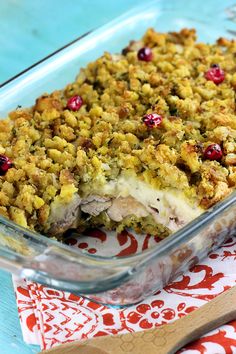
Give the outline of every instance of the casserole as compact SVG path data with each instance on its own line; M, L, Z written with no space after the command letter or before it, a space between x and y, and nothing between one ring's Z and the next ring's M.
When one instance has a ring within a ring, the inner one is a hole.
M164 285L205 255L208 251L221 244L225 238L230 236L234 230L234 193L229 198L213 207L182 229L161 242L154 248L132 256L124 257L93 256L66 246L20 227L2 217L0 226L1 232L0 238L1 244L1 265L18 274L54 287L67 290L88 296L96 301L116 305L124 305L138 302ZM224 18L224 8L210 2L201 15L201 19L192 17L196 12L197 3L193 2L190 7L183 12L183 6L176 2L165 4L158 2L152 2L144 7L138 8L70 45L13 80L2 86L0 96L0 113L2 117L6 116L7 112L19 106L31 106L35 98L46 91L50 92L63 86L74 79L80 67L99 56L105 50L112 52L120 51L131 39L138 39L150 25L161 31L174 30L189 26L196 28L201 40L213 40L220 36L229 36L227 30L233 34L230 21ZM204 22L204 15L207 19L208 10L215 11L211 21ZM205 31L210 25L211 31Z

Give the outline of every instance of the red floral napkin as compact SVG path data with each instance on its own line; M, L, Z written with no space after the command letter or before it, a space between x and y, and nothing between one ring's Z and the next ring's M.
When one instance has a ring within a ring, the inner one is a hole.
M186 315L229 288L236 284L236 237L228 241L219 249L211 254L200 264L171 284L139 304L120 310L97 304L67 292L54 290L39 284L13 278L20 320L24 339L27 343L40 345L42 349L48 349L59 344L76 340L80 340L97 336L117 334L143 330L159 326L172 321ZM231 354L236 353L236 320L209 333L181 350L179 353L190 354ZM93 254L97 247L75 241L73 243L82 248L93 249Z

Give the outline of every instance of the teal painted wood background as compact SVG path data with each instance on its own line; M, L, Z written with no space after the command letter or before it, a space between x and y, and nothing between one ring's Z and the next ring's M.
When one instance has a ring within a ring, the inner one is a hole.
M105 23L136 5L143 3L141 0L111 0L109 1L103 0L7 0L0 0L0 82L4 81L8 78L18 73L35 62L49 54L89 30L97 27Z
M136 5L144 2L140 0L111 0L109 1L103 0L5 0L0 0L0 84L18 73L37 61L89 30L97 27L105 23ZM0 295L0 354L30 354L39 352L39 347L25 345L22 339L13 289L10 274L0 270L0 282L1 286Z

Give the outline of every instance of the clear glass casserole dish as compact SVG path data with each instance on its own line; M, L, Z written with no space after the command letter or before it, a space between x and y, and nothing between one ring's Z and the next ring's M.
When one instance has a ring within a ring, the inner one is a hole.
M233 235L236 227L235 213L236 209L236 191L226 199L207 211L189 224L151 248L130 256L109 256L110 252L103 249L102 255L93 255L77 248L73 248L25 229L0 216L0 266L16 274L52 287L69 291L86 296L95 301L116 306L122 306L136 303L155 292L203 258L210 251L222 244L224 240ZM222 36L231 37L236 34L234 22L236 17L236 9L233 5L233 1L209 0L199 12L199 1L191 1L186 7L185 0L177 1L157 1L146 3L143 7L139 7L106 25L80 38L4 84L0 88L0 116L4 117L19 105L24 106L32 105L35 99L44 92L49 92L61 88L74 79L80 68L98 57L105 51L114 53L122 50L130 40L140 38L148 27L153 27L159 31L174 31L185 27L196 28L200 40L210 42Z

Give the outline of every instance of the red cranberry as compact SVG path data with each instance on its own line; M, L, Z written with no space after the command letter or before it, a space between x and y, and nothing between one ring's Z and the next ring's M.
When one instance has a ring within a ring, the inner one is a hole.
M162 116L155 113L150 113L152 114L146 114L142 119L144 123L148 128L152 128L157 127L161 124L163 118L162 117Z
M212 81L217 85L223 82L225 78L225 74L223 70L217 64L213 64L210 69L206 72L205 73L205 78L208 80Z
M153 58L152 50L148 47L142 47L144 48L139 49L137 56L138 56L138 59L144 61L148 62L152 60Z
M83 103L83 101L81 97L82 96L76 95L74 96L69 99L68 100L67 104L67 108L73 111L78 111L81 107Z
M12 162L11 161L8 157L4 155L0 155L0 176L4 176L8 170L9 169L13 166Z
M223 153L222 154L222 150L219 144L211 144L205 149L204 154L204 158L207 159L211 160L215 160L219 161L222 157Z

